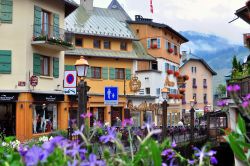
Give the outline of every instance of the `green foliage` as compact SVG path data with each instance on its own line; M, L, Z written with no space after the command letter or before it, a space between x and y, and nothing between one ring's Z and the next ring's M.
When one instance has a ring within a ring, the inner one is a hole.
M236 56L236 55L233 56L232 65L233 69L238 69L238 62Z
M238 66L237 67L239 68L237 68L239 72L242 72L243 70L243 68L239 60L238 62Z
M57 130L53 132L48 135L49 139L52 135L52 137L59 136L64 136L62 137L67 138L67 131L65 130Z
M222 84L219 84L217 88L216 89L217 92L219 96L225 96L226 94L226 86Z

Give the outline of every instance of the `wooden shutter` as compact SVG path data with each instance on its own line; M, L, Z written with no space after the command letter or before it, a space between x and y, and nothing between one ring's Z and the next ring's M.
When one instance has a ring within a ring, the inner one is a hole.
M53 57L53 77L58 78L59 78L59 58Z
M102 70L102 79L103 79L107 80L108 78L108 67L103 67Z
M35 6L34 9L34 37L39 37L41 34L42 30L42 26L41 23L42 25L41 16L42 11L40 7Z
M40 55L35 53L33 55L33 75L40 76L41 72L41 68Z
M109 69L109 78L110 80L114 80L115 78L115 69L111 67Z
M149 37L147 40L147 48L149 49L151 46L151 39Z
M11 72L11 51L7 50L0 50L0 73L3 74L10 74Z
M130 80L131 78L131 69L130 68L126 68L126 80Z
M0 21L3 23L12 23L13 4L12 0L0 0Z
M168 49L169 49L168 46L168 40L165 40L165 48Z
M72 71L76 70L74 65L65 65L64 68L65 66L65 71Z
M157 48L161 48L161 39L159 38L157 38Z
M89 78L93 77L92 76L91 72L92 73L91 71L91 67L89 66L87 73L87 77Z
M54 13L53 16L53 36L56 38L60 38L59 29L59 15Z

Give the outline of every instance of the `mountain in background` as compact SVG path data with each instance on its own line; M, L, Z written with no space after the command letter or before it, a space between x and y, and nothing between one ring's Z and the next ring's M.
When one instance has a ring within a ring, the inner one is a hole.
M189 39L189 42L183 45L182 50L185 51L190 52L190 51L195 55L204 59L212 68L214 70L217 72L217 76L215 76L213 81L214 85L213 90L215 90L219 83L220 84L225 84L225 77L223 76L230 74L231 69L232 65L232 59L235 54L237 58L237 59L243 62L244 57L249 55L249 50L242 45L244 44L240 45L234 44L222 37L210 34L206 34L193 31L181 31L183 32L179 32L188 39Z

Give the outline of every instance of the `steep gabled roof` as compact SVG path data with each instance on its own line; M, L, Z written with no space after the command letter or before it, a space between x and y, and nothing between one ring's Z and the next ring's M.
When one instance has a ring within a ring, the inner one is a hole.
M73 0L64 0L65 6L65 17L66 17L76 9L79 5Z
M249 24L250 24L250 14L249 10L247 6L245 6L241 8L237 10L236 9L235 15L236 15L242 19Z
M124 9L117 0L112 0L108 7L108 9L118 10L122 11L125 16L126 16L126 20L131 20L131 19Z

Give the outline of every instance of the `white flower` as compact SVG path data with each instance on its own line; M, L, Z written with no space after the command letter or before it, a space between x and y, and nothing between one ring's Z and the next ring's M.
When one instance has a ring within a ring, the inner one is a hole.
M39 141L42 142L47 142L49 140L47 136L43 136L39 138Z
M53 139L52 135L49 139L49 141Z
M8 143L4 142L2 142L2 146L5 146L3 147L8 146Z

